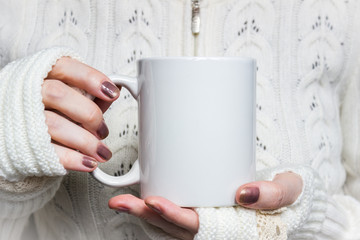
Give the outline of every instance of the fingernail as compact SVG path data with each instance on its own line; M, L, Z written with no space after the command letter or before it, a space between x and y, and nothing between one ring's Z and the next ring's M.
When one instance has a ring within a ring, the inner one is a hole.
M242 189L240 193L239 200L238 198L239 203L244 204L252 204L258 201L260 192L259 193L259 188L255 187L247 187L243 189Z
M87 156L84 156L82 162L82 163L85 167L92 168L93 168L97 166L97 162L93 159Z
M129 213L130 211L131 210L125 207L118 207L116 210L120 212Z
M108 81L106 81L102 83L101 87L101 91L106 95L111 98L114 98L119 95L120 91L115 85Z
M161 216L162 212L163 211L159 210L161 209L149 203L146 203L147 206L158 214L160 214Z
M97 149L97 153L101 158L105 160L109 160L112 156L112 152L106 147L104 145L100 144Z
M101 138L99 139L103 139L107 137L109 133L108 127L107 126L103 120L99 127L97 131L97 135Z

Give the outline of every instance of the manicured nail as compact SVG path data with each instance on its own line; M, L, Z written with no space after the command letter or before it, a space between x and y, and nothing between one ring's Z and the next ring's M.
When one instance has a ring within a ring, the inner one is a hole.
M101 138L99 139L103 139L107 137L109 133L109 131L107 126L103 120L102 122L97 130L97 135Z
M131 210L125 207L118 207L116 210L120 212L129 213L130 211Z
M244 204L252 204L258 201L260 192L259 193L259 188L255 187L247 187L243 189L242 189L240 193L239 199L239 203Z
M106 81L102 83L101 87L101 91L106 95L111 98L114 98L119 95L120 91L115 85L108 81Z
M96 160L91 158L87 156L84 156L82 162L82 164L86 167L90 168L94 168L98 165L97 164Z
M97 149L97 153L101 158L105 160L109 160L112 156L112 152L106 147L104 145L100 144Z
M161 209L149 203L146 203L147 206L158 214L160 214L161 216L162 212L163 211L159 210Z

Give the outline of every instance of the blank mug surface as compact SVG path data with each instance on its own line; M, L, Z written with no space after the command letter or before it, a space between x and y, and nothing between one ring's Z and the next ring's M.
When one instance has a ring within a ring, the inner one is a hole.
M138 61L139 113L139 152L141 197L154 196L162 196L181 206L188 207L231 206L235 204L235 195L237 189L240 185L255 180L255 109L256 65L254 60L249 58L151 58Z

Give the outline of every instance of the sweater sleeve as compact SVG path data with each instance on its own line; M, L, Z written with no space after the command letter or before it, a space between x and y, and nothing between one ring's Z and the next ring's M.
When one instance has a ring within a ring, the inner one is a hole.
M66 171L60 162L51 143L51 139L45 122L44 107L42 102L41 87L44 79L51 70L58 59L64 56L78 57L68 49L58 47L44 50L28 57L10 63L3 68L0 73L0 176L9 181L18 181L30 176L60 176L66 174Z
M195 239L222 239L224 235L229 239L325 239L360 239L360 234L357 228L360 224L360 204L357 200L350 196L342 195L335 195L331 196L327 194L323 183L316 171L307 166L283 166L264 170L257 173L258 180L272 180L275 175L282 172L291 171L298 174L302 177L304 183L303 190L296 202L289 206L275 211L258 211L255 216L255 211L246 209L239 206L228 208L199 208L195 210L199 213L200 222L200 227Z
M42 51L28 57L11 62L0 71L0 188L0 239L20 239L23 230L31 214L44 206L55 194L60 185L62 178L66 171L60 162L51 143L51 139L45 122L44 107L41 94L41 87L44 79L58 59L64 56L79 58L71 50L62 48L50 48Z
M327 193L324 183L316 171L308 166L298 165L296 166L283 166L271 169L263 170L258 173L258 178L264 180L272 180L276 174L288 171L296 173L302 177L303 181L303 189L301 194L293 204L285 208L281 209L280 215L282 222L286 224L288 239L345 239L360 239L360 233L358 230L360 215L360 203L351 196L342 194L331 195ZM265 210L262 214L269 214Z

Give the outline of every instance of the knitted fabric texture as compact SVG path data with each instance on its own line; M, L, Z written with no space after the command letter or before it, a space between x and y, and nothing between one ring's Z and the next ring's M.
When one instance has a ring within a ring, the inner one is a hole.
M285 224L287 229L287 235L291 238L293 233L300 234L298 229L312 229L316 232L320 232L323 222L327 216L325 214L328 200L325 192L324 185L315 171L309 167L303 166L284 166L260 171L257 174L258 180L272 180L276 174L289 171L293 172L301 176L303 181L303 188L301 193L297 200L291 205L281 210L280 215L282 220ZM269 214L274 213L273 211L261 211L260 214ZM331 239L338 239L339 236L332 236L336 238L328 238ZM313 237L311 233L308 232L309 237ZM342 215L341 212L339 218Z
M315 235L320 233L321 239L342 239L347 229L347 218L342 208L338 208L331 199L326 194L323 183L316 172L308 166L286 166L271 168L257 172L257 180L262 180L271 181L276 174L289 171L293 172L301 176L303 180L303 188L302 192L296 201L291 206L274 211L258 211L255 219L255 213L242 207L224 208L200 208L196 209L200 219L200 227L196 239L221 239L221 236L228 236L224 239L232 239L232 236L239 236L233 239L254 239L258 238L265 239L269 239L269 236L273 236L277 239L286 239L285 235L292 239L313 239ZM333 235L323 230L328 228L328 225L336 226L337 230ZM253 235L255 231L251 230L254 226L258 226L259 236ZM267 219L269 222L264 223Z
M28 177L23 180L24 181L10 182L5 180L1 178L0 179L0 189L2 189L2 191L12 193L21 194L29 192L36 192L44 188L48 180L47 177Z
M254 211L250 210L240 207L224 207L222 208L197 208L196 210L199 216L199 220L200 224L199 230L194 239L196 240L209 239L207 240L226 239L245 239L247 240L258 239L258 236L256 228L256 216Z
M72 51L61 48L53 48L45 50L33 55L11 63L1 70L0 75L0 149L0 176L10 181L18 181L23 179L28 176L53 176L66 174L64 167L60 164L59 160L51 143L51 138L47 131L47 126L45 122L44 107L42 102L41 87L45 77L59 58L63 56L71 56L76 57Z
M275 240L273 239L281 240L285 240L287 239L287 235L286 226L279 216L279 214L262 214L258 211L256 216L257 220L257 225L259 236L259 240Z
M46 178L35 184L25 183L35 179L24 176L39 176L47 172L51 175L61 175L65 173L49 146L50 139L42 121L34 122L34 117L43 114L25 106L31 105L41 109L40 84L56 58L41 57L44 49L60 45L76 49L89 65L107 74L136 75L136 60L143 57L186 56L247 56L257 59L257 93L256 106L257 124L256 147L258 179L271 180L275 174L290 170L301 175L304 181L303 193L294 205L275 211L253 211L238 207L198 209L200 226L196 239L252 239L267 237L281 238L286 228L288 239L359 239L360 199L359 117L360 113L359 74L354 71L359 65L360 28L359 1L353 0L340 1L298 0L275 1L253 0L200 0L200 33L194 37L191 31L191 1L139 0L28 1L24 0L10 1L0 0L0 66L5 68L1 74L6 76L0 80L0 141L1 165L0 174L8 180L23 179L25 185L4 183L0 192L0 239L19 239L22 231L29 237L28 231L23 229L33 211L39 239L172 239L165 232L129 215L110 210L106 204L111 197L121 194L139 195L139 187L112 189L102 186L87 174L70 172L62 178ZM105 141L113 153L113 159L100 166L103 170L116 177L128 172L137 156L138 129L137 104L126 90L122 88L120 97L103 116L111 133ZM25 98L31 95L34 103L26 103ZM26 185L35 191L21 190ZM224 93L219 91L214 97L221 97ZM17 146L24 139L27 144ZM47 154L49 158L38 158ZM185 94L184 100L191 101Z
M42 208L53 198L61 183L62 177L30 177L21 182L10 182L0 179L0 187L2 188L0 206L1 211L0 220L0 239L24 239L23 230L29 223L29 218L32 213ZM26 235L26 239L29 239L30 235Z

